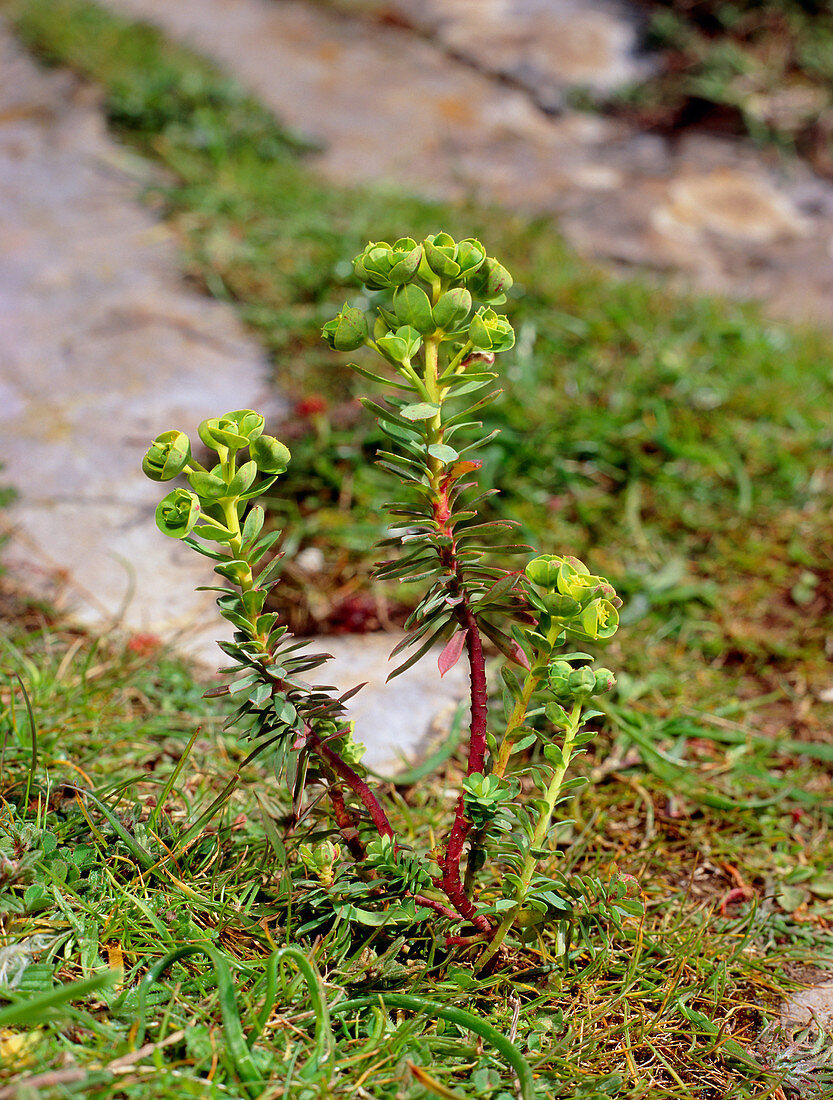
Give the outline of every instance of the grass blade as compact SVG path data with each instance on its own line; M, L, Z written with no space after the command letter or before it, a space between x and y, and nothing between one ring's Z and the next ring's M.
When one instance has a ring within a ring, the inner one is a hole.
M517 1076L522 1100L534 1100L535 1088L531 1068L518 1049L511 1041L485 1021L461 1009L449 1006L420 997L402 994L387 993L357 998L342 1002L330 1008L330 1014L342 1016L350 1012L369 1007L386 1007L399 1008L443 1019L470 1030L490 1042L506 1060Z

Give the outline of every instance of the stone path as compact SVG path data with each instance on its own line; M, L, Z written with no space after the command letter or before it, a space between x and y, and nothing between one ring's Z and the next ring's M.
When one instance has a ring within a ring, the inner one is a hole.
M404 0L327 0L329 6L346 14L360 14L382 22L397 23L428 38L451 57L525 91L540 108L550 114L566 109L576 88L594 98L645 79L659 68L656 56L637 52L641 17L635 8L619 0Z
M774 313L830 324L833 287L833 188L800 163L770 161L746 142L691 133L673 144L660 136L636 132L621 122L565 108L565 90L574 85L607 88L635 76L645 61L633 56L634 31L627 10L605 0L395 0L333 0L342 10L289 0L110 0L110 6L125 14L149 19L219 61L289 124L324 143L319 168L338 181L391 184L430 196L457 197L471 193L510 208L556 216L567 237L585 254L618 265L638 265L657 270L681 285L765 300ZM378 12L416 25L419 32L380 24Z
M137 465L151 438L168 427L190 425L215 412L263 400L267 367L259 348L244 334L231 311L185 287L177 268L177 248L164 227L136 200L149 168L111 141L92 93L66 71L40 71L6 34L0 40L0 221L4 225L0 265L0 421L3 430L2 477L16 488L21 498L9 515L20 533L7 555L22 577L63 573L56 600L84 622L119 618L130 628L169 635L205 617L213 602L209 593L195 598L189 589L206 578L187 547L157 535L153 519L159 488L141 475Z
M3 558L16 579L38 593L46 592L76 619L103 629L113 625L163 636L214 668L223 659L214 640L223 633L210 593L194 593L195 586L214 582L209 564L179 543L159 534L152 519L161 488L141 475L140 460L152 436L172 426L193 432L201 419L232 408L278 406L263 384L269 372L259 347L240 329L232 310L186 287L177 268L175 243L137 198L149 167L111 141L91 91L68 73L39 70L0 29L0 222L4 226L0 263L0 426L3 436L1 481L17 488L20 501L0 514L0 523L13 534ZM463 669L441 681L430 661L404 675L395 688L383 689L396 636L326 639L326 648L338 657L326 674L342 690L367 679L371 685L354 699L352 710L372 766L386 770L396 764L400 753L417 753L436 716L462 695Z

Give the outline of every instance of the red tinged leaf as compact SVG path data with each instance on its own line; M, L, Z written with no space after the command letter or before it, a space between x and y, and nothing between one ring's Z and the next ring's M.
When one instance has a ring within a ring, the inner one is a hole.
M438 659L438 667L442 678L451 668L456 665L463 651L466 635L466 631L456 631L449 640L443 649Z
M525 653L518 643L513 641L512 644L512 649L514 653L515 659L521 666L528 670L531 668L530 663Z
M447 475L452 478L456 478L468 473L482 468L482 460L463 460L455 463L447 470Z

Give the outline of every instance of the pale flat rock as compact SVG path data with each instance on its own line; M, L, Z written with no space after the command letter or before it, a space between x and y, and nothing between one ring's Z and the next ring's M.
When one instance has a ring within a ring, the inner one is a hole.
M413 34L371 24L293 0L176 0L110 0L109 6L129 16L150 20L220 63L291 126L325 145L317 164L337 180L408 180L410 188L435 197L463 197L478 187L478 174L485 162L510 161L525 145L553 159L559 141L549 143L546 122L528 96L448 58L441 49ZM532 196L524 171L515 170L507 182ZM507 191L501 196L507 201L520 197ZM605 131L607 138L616 128L607 123Z
M480 69L518 82L546 111L564 107L565 94L576 87L602 94L646 78L656 65L654 59L638 54L638 21L634 7L603 0L392 0L386 6Z
M815 1025L824 1031L833 1032L833 979L795 992L781 1008L781 1026L787 1026L791 1024L805 1025Z
M98 627L116 625L200 645L201 632L218 633L212 595L193 592L197 584L211 583L211 567L188 548L158 533L152 516L166 489L145 479L139 464L152 437L174 426L193 434L204 417L265 402L268 366L259 348L243 331L232 310L186 288L178 270L176 243L137 198L137 162L111 141L94 98L67 72L43 72L0 30L0 222L5 226L0 259L0 430L3 436L1 480L18 490L18 504L2 512L0 522L14 534L4 556L19 581L42 593L46 588L75 619Z
M730 168L719 168L706 173L683 175L673 180L668 189L668 201L655 209L653 224L663 232L682 233L695 240L704 231L728 238L762 244L770 244L779 240L805 236L809 230L809 220L801 215L793 202L774 188L765 178Z
M565 108L564 92L580 85L600 92L645 73L635 48L636 25L632 11L614 0L332 0L324 4L282 0L106 0L117 12L151 21L213 59L260 98L282 121L324 145L315 165L336 182L401 188L431 198L458 199L470 196L517 211L557 218L566 237L584 254L619 268L637 266L661 273L680 287L764 300L774 314L833 326L833 187L800 162L767 156L747 142L692 132L672 144L655 134L639 133L621 122Z
M356 721L355 738L367 746L364 763L384 774L390 774L419 760L433 744L446 733L456 706L466 695L468 688L468 664L465 656L441 679L436 661L442 647L429 652L416 664L389 683L385 682L392 670L409 657L407 652L391 660L390 653L403 635L396 633L371 634L334 636L315 639L314 650L333 654L335 660L317 672L320 681L335 685L341 693L365 681L368 685L347 703L348 714Z

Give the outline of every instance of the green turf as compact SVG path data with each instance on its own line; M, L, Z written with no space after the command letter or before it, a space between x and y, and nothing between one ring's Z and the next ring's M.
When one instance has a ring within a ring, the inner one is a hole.
M297 931L316 914L284 849L286 801L270 786L267 765L248 769L215 818L192 831L241 761L242 749L182 666L156 650L144 656L52 629L25 634L10 628L3 642L4 683L0 693L0 932L0 1087L48 1073L41 1095L108 1097L208 1095L424 1097L413 1064L464 1097L514 1095L511 1073L502 1054L455 1022L439 1023L429 1003L462 1007L509 1036L532 1069L540 1097L754 1097L775 1082L757 1038L780 998L813 965L830 959L828 924L833 842L823 801L809 797L819 784L818 764L732 736L728 721L717 732L738 742L726 753L692 722L652 733L669 751L641 765L626 755L631 743L604 734L589 762L590 782L552 865L572 875L638 874L648 910L644 921L626 920L619 929L584 918L573 923L570 946L548 933L532 939L514 971L475 981L464 954L449 957L429 925L410 932L324 923L315 936ZM333 1017L334 1069L322 1054L320 1016L290 964L269 991L267 959L275 948L294 943L317 963L331 1009L346 999L403 993L423 1000L422 1011L391 1016L356 1008L346 1029ZM404 838L418 846L427 842L435 796L426 783L398 790L395 813ZM831 1080L829 1059L799 1044L781 1060L795 1087ZM169 951L194 949L142 992L141 977ZM32 739L20 674L35 716L37 757L32 768ZM250 1057L232 1039L255 1034ZM718 908L739 883L750 892ZM445 765L450 782L459 764Z

